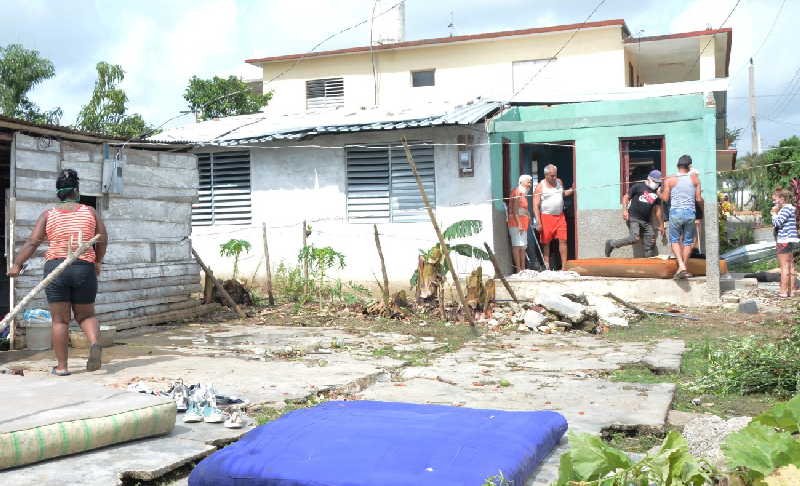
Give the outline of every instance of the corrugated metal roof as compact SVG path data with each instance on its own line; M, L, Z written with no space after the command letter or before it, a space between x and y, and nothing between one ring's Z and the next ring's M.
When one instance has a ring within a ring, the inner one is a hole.
M158 141L226 145L266 142L282 140L297 140L327 134L454 125L469 125L478 123L503 106L501 102L474 100L464 104L440 103L428 103L396 109L378 107L348 112L341 109L286 115L275 115L268 112L250 115L236 116L202 122L182 127L166 130L155 137Z

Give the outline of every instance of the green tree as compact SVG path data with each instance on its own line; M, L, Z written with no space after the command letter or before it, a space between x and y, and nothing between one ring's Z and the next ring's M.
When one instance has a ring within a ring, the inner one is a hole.
M28 99L27 95L31 89L40 83L55 76L55 69L52 62L40 56L39 51L26 49L20 44L11 44L5 47L0 47L0 114L19 118L39 123L46 123L57 124L63 112L59 107L48 111L43 111L36 105Z
M197 114L198 118L203 120L231 116L257 113L262 107L267 105L273 93L259 94L253 92L248 84L234 76L230 76L226 79L215 76L210 79L203 79L193 76L190 80L183 97L188 103L191 110Z
M251 248L251 244L245 240L232 239L227 242L220 245L220 256L226 257L227 256L234 256L233 280L237 279L238 273L238 266L240 254L243 252L247 253Z
M98 77L93 92L89 101L81 110L76 121L76 126L82 130L116 136L133 137L145 134L151 130L139 114L128 115L126 106L128 98L124 91L117 86L124 80L125 73L120 65L114 65L104 62L99 62L96 66Z
M751 178L751 188L755 201L755 209L762 212L766 221L770 217L769 212L772 206L772 194L777 186L791 190L793 178L800 178L800 138L793 136L787 139L781 140L777 146L753 158L748 172Z

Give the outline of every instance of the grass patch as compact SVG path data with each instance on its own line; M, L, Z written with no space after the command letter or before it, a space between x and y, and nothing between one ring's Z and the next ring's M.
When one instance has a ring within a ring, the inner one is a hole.
M751 416L761 413L773 404L783 399L789 391L784 391L779 387L772 387L767 393L752 384L781 382L788 389L796 385L796 381L766 376L772 371L791 368L800 361L800 351L792 345L786 345L779 354L773 351L776 343L787 342L786 329L792 325L785 321L765 321L760 325L761 335L756 339L762 344L757 346L736 344L731 350L731 343L747 343L754 329L729 325L713 320L698 322L660 318L649 318L634 324L629 328L615 328L610 331L609 339L621 341L649 341L671 337L683 339L687 344L687 349L682 358L680 374L656 374L643 365L629 366L612 372L609 376L612 381L643 383L674 383L677 387L672 409L681 411L714 414L725 418L744 415ZM710 380L713 385L722 378L733 384L741 382L749 386L731 387L712 386L698 389L697 384Z
M660 446L665 436L668 431L645 431L631 430L629 431L607 431L603 433L602 438L611 446L627 452L642 453L646 453L655 446Z
M305 400L287 403L283 408L261 408L253 417L259 426L277 419L289 413L294 411L313 407L328 400L326 398L319 396L313 396Z

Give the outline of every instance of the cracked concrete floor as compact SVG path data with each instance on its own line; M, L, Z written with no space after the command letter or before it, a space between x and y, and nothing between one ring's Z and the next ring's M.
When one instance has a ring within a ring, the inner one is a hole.
M95 373L76 373L67 379L122 387L132 380L140 380L157 387L180 377L187 383L212 382L225 392L246 397L251 403L275 407L286 401L301 400L325 391L355 394L360 399L442 404L511 410L557 410L565 415L573 431L598 433L607 428L663 428L675 389L670 383L649 385L612 382L602 378L609 372L629 364L642 364L658 371L677 371L684 348L681 341L665 340L654 343L613 343L600 337L581 334L546 335L526 333L482 336L453 353L441 355L423 367L411 367L375 351L389 349L399 352L430 351L445 345L407 335L323 328L263 326L234 324L196 324L130 338L106 351L104 368ZM157 463L101 462L102 467L95 467L97 481L80 484L116 484L122 474L138 471L143 478L186 462L188 452L197 455L196 447L183 454L178 442L171 454L163 454ZM91 453L59 459L0 474L17 484L48 485L48 481L53 469L85 468L92 460ZM568 447L565 439L528 484L549 484L557 473L558 455ZM44 377L53 362L47 353L14 362L14 366L27 369L26 375ZM116 456L135 459L143 442L115 446ZM169 441L182 440L171 435L162 439L150 439L152 446L170 450ZM82 366L82 358L74 358L69 365L77 370Z

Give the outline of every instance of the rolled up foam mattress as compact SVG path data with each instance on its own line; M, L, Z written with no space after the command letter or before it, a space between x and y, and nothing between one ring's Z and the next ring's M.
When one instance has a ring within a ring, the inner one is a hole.
M170 398L118 390L94 384L72 381L70 377L56 377L40 379L24 376L0 375L0 395L4 403L0 420L0 470L90 450L127 441L169 433L175 427L176 405Z
M364 401L332 401L307 409L297 410L253 430L237 442L204 459L192 472L189 479L189 486L409 486L480 486L488 478L501 474L514 485L522 485L556 446L567 429L567 423L563 415L550 411L507 411L461 408L450 406Z

